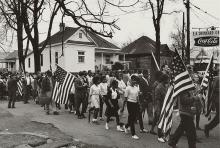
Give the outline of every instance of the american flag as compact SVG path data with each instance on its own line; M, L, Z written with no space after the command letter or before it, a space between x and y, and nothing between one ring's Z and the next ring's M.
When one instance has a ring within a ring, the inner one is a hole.
M55 72L54 71L55 82L56 80L55 85L53 89L52 98L55 102L62 104L67 104L68 100L68 96L71 88L73 84L74 78L75 77L71 74L67 72L59 66L57 64L57 68Z
M171 76L171 86L169 87L163 103L163 107L162 108L158 126L159 129L163 129L162 130L164 134L168 135L171 129L172 123L172 115L174 102L176 97L182 92L191 90L195 89L195 85L193 83L188 71L187 71L186 67L183 62L177 51L176 49L174 54L171 66L172 75Z
M18 92L20 95L21 97L22 95L22 83L20 79L19 79L17 83Z
M207 67L204 75L202 80L201 85L203 88L207 88L209 83L209 82L213 80L213 75L214 77L213 72L213 54L212 57L210 59L209 63Z
M205 101L206 114L204 115L208 117L210 114L212 106L212 98L210 97L210 93L212 88L211 88L214 76L213 69L213 54L210 59L209 63L207 67L201 83L201 86L203 90L203 94Z

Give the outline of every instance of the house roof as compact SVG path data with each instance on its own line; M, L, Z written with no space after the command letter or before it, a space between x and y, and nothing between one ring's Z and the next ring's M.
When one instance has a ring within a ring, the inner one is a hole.
M18 58L18 50L14 50L14 51L9 53L5 58L6 60L10 60Z
M51 40L49 41L47 45L50 44L54 44L61 43L63 39L63 41L65 41L76 32L79 28L65 27L65 30L63 31L59 31L53 35L51 36ZM45 41L44 41L40 43L39 46L42 46L43 45Z
M9 53L10 52L0 52L0 60L5 59Z
M68 40L79 28L80 27L76 28L70 27L65 27L64 31L59 31L53 35L51 37L51 44L57 44L62 42L63 41L61 40L66 41L69 43L84 44L88 44L88 43L78 41ZM90 46L91 44L93 45L95 44L98 46L96 47L103 48L107 48L120 49L120 48L104 39L98 35L90 31L86 31L86 32L91 38L95 43L89 43ZM39 46L42 46L45 41L44 41L40 43ZM50 43L49 41L48 44Z
M122 47L122 52L129 54L151 54L151 51L155 53L156 49L156 42L148 37L147 36L143 36L139 38L133 42L123 48ZM167 45L168 44L161 44L161 51L160 51L162 55L170 55L171 52L172 54L172 52Z

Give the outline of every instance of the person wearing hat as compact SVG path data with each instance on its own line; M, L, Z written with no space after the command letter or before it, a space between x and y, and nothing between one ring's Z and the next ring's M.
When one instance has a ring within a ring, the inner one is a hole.
M7 80L8 95L9 97L8 108L15 108L16 93L17 89L17 81L14 74L12 74L11 76L10 74L8 81Z

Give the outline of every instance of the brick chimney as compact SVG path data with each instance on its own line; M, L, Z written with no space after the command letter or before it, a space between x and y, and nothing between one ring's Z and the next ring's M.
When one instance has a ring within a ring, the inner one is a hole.
M65 29L65 23L60 23L59 28L60 26L60 32L64 31Z

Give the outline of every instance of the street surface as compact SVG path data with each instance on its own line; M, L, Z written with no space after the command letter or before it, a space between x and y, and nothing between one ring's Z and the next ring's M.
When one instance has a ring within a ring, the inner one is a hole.
M136 126L136 132L140 139L138 140L133 140L130 134L127 134L116 131L115 121L110 122L110 130L105 130L104 126L106 121L100 121L100 125L96 125L91 123L88 123L88 119L78 119L74 114L70 114L63 106L60 111L60 115L45 115L43 108L38 105L34 104L31 100L29 104L23 104L23 102L16 102L16 109L7 109L7 101L0 101L0 147L8 147L6 142L10 142L10 138L4 137L6 139L2 140L2 134L7 133L31 133L33 140L35 135L36 137L35 143L37 140L39 141L47 135L46 139L52 139L52 142L60 141L65 142L81 142L85 144L81 146L98 148L98 147L102 148L106 146L108 147L131 148L170 148L166 143L162 144L157 141L157 136L146 133L140 133L138 123ZM206 138L203 131L197 131L197 135L199 139L202 143L197 143L197 148L219 148L220 142L220 129L218 125L214 130L210 132L210 137ZM178 148L188 148L187 140L184 135L180 140L178 144ZM174 120L173 131L178 124L179 120L178 116L174 112ZM203 125L209 121L202 115L200 124L202 129L205 126ZM144 125L146 129L150 129L150 127L147 123L147 117L144 120ZM127 115L123 115L121 118L123 123L125 123L127 119ZM15 142L12 138L11 142ZM90 144L90 146L86 146L86 144ZM22 143L25 144L25 141ZM8 141L4 140L8 139Z

